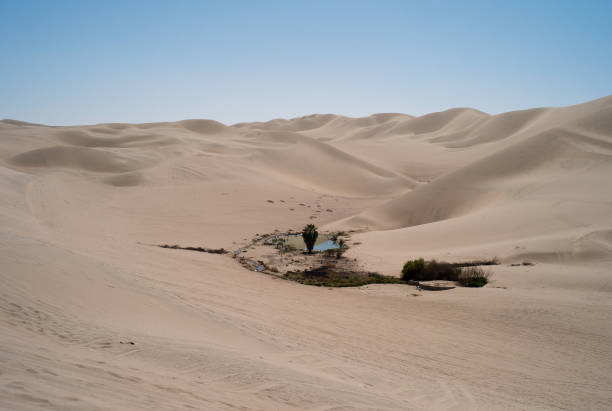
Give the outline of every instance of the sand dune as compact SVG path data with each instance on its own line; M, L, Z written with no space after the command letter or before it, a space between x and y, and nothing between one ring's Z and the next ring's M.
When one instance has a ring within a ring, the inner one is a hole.
M463 107L417 117L391 112L357 119L329 114L229 125L206 119L137 124L112 123L56 128L12 120L0 120L0 408L5 409L311 409L447 409L608 409L612 407L611 293L612 229L612 96L571 107L541 108L492 115ZM298 228L311 221L324 229L361 230L351 234L346 257L371 270L396 276L405 260L420 257L457 261L498 256L504 264L493 267L492 282L482 289L458 288L442 292L420 291L411 286L392 284L343 289L310 287L246 270L229 256L159 248L156 243L238 250L258 234ZM536 265L509 266L527 260Z
M253 138L258 142L269 142L274 143L266 148L257 149L253 159L259 162L262 168L268 170L278 178L291 181L296 185L314 189L322 193L350 196L390 195L400 193L414 187L416 183L408 178L369 163L344 152L328 144L297 134L289 134L285 132L267 132L265 133L256 133Z
M547 184L559 186L564 178L572 180L567 188L576 195L574 201L586 201L593 197L608 196L609 190L597 190L590 181L598 177L605 177L609 171L612 138L604 133L596 137L585 133L592 130L591 122L586 121L587 126L576 126L585 123L585 118L595 124L604 124L612 113L612 100L609 100L609 106L596 112L577 117L563 109L563 116L567 118L564 123L552 123L546 128L542 125L533 124L546 113L552 113L547 117L559 119L553 109L539 109L513 113L505 113L485 121L485 125L472 131L479 136L483 129L490 129L495 125L500 134L486 133L505 139L512 138L492 154L479 158L453 172L443 176L433 182L394 200L376 210L367 210L362 217L381 227L396 228L417 225L446 219L479 210L474 204L484 203L479 199L498 197L503 204L523 193L534 184L538 185L537 194L546 189ZM554 192L566 198L568 191L550 191L547 200L554 201ZM466 147L496 141L490 138L486 140L472 140ZM589 185L589 191L577 187L584 187L575 180L584 178L584 183ZM435 198L436 207L426 207L426 203L433 203ZM511 119L517 120L510 127ZM441 142L436 137L432 142Z
M226 130L226 126L221 123L217 122L213 120L203 120L193 119L191 120L184 120L178 123L187 129L196 133L203 134L216 134Z
M598 199L603 205L610 193L606 188L605 178L610 171L610 159L612 142L593 138L562 130L554 129L522 141L450 174L444 176L427 185L393 200L377 209L365 211L356 221L362 218L369 221L373 228L393 228L406 227L439 221L475 212L488 205L495 199L505 206L514 199L530 199L530 191L537 197L541 197L543 191L549 194L545 201L553 201L557 198L568 198L566 191L560 191L564 178L570 180L567 185L576 196L571 201L586 201ZM585 215L586 219L593 218L594 222L601 221L597 216ZM535 183L539 185L537 190L529 190ZM554 190L548 189L547 185L554 185ZM583 174L588 170L598 172ZM584 178L582 184L576 183Z
M121 148L149 146L161 146L166 145L175 144L180 140L155 134L141 134L121 135L114 138L109 138L108 135L93 135L84 130L68 130L57 133L57 139L70 145L86 147L117 147ZM98 128L94 131L97 133L107 133L107 131L103 131Z
M612 138L604 133L594 134L590 120L595 119L592 123L605 125L610 112L609 105L587 115L578 105L576 116L571 108L541 110L522 112L515 116L511 113L490 118L501 127L500 136L513 141L506 141L503 147L490 154L376 208L336 224L346 226L366 226L371 229L399 229L403 234L393 234L396 242L409 242L411 237L423 238L423 232L438 226L426 226L429 224L462 217L463 225L457 221L447 224L446 228L455 226L437 246L455 247L464 242L464 233L469 232L471 241L487 243L504 238L516 231L516 226L529 228L511 239L516 242L525 241L535 236L588 227L612 227L612 215L608 207L612 192L608 177L611 173ZM551 244L550 252L566 256L570 255L571 239L580 234L570 235L566 245ZM520 126L513 126L509 136L507 124L509 118L516 118ZM557 120L546 128L541 123L544 116ZM514 251L502 250L502 256L512 257ZM556 110L562 111L566 122L557 122L560 117ZM368 234L364 234L362 240L367 243ZM426 225L412 231L410 227Z
M143 162L135 161L134 157L130 158L117 155L117 154L100 150L81 148L74 148L55 146L54 147L42 148L26 152L11 158L10 163L16 166L23 167L58 167L77 168L90 171L109 172L121 172L133 170L144 166Z

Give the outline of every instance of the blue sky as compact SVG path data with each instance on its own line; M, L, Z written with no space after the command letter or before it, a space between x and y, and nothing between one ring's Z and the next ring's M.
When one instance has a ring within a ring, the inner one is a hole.
M112 122L172 121L188 118L212 118L228 124L326 112L360 117L379 112L401 112L418 115L454 107L472 107L491 113L534 107L571 105L612 94L612 1L283 1L14 1L0 0L0 117L55 125Z

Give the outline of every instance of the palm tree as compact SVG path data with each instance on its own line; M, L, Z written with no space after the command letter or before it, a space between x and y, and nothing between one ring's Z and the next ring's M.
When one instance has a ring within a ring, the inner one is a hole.
M318 233L314 224L308 224L303 228L302 232L302 236L308 250L308 254L312 254L312 250L316 242L318 235Z

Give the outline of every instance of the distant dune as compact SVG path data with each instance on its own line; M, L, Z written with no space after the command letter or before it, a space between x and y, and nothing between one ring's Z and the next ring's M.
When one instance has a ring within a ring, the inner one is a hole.
M317 409L612 409L612 358L610 318L612 297L612 102L612 96L570 107L540 108L491 115L466 107L416 117L395 112L356 118L327 114L232 125L201 119L141 124L116 123L59 127L2 119L0 126L0 409ZM350 231L346 256L371 271L397 276L405 260L421 257L455 261L498 257L503 264L493 267L493 279L485 288L429 292L398 284L372 285L351 289L310 287L248 271L229 256L156 248L157 243L248 251L249 239L264 233L299 229L309 222L323 231Z
M370 229L400 229L402 233L393 233L393 242L411 243L411 238L422 245L423 231L428 227L420 227L414 231L410 227L456 219L446 227L444 238L425 245L430 250L465 245L467 232L471 242L479 244L489 252L500 256L509 257L516 253L524 254L524 250L514 249L508 241L530 241L534 237L549 236L551 242L547 248L542 239L538 243L538 251L554 255L566 261L574 256L580 259L584 250L578 255L573 250L575 241L593 230L612 228L612 215L607 205L611 199L612 192L609 177L612 173L612 128L608 128L612 114L612 99L609 98L586 104L594 110L588 112L583 105L557 109L537 109L491 116L469 127L469 131L444 130L461 136L455 142L447 137L430 136L427 140L450 147L466 149L481 145L489 145L491 150L454 171L382 205L345 220L341 225L348 227L366 226ZM378 246L385 249L389 245L379 234L372 233L382 242ZM566 240L562 246L559 242L560 236ZM439 230L441 226L435 225L430 229ZM611 242L605 248L612 251ZM498 246L492 246L495 241L501 242ZM362 240L367 241L367 233Z

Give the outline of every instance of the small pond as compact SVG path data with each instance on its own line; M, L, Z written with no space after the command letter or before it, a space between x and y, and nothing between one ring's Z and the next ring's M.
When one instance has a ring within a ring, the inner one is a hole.
M339 245L331 239L331 235L327 234L319 234L316 241L314 246L313 251L322 251L334 249L338 249ZM291 235L286 235L275 237L277 238L281 238L285 240L287 244L292 246L299 250L306 250L306 246L304 242L301 234L293 234Z

